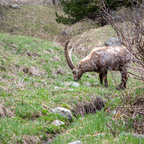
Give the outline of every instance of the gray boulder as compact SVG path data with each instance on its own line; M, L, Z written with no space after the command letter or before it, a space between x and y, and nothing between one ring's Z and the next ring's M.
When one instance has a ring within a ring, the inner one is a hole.
M69 119L71 122L72 118L72 114L71 111L65 108L61 107L57 107L53 109L51 109L51 110L52 113L56 113L64 117L68 117L66 118Z
M122 46L122 45L118 37L113 37L109 39L105 42L106 47L107 46Z

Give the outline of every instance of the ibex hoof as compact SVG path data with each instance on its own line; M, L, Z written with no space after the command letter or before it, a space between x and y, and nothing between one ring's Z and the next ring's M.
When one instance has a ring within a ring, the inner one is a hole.
M108 84L104 86L107 88L108 86Z
M126 88L122 86L119 86L115 89L120 90L124 90Z

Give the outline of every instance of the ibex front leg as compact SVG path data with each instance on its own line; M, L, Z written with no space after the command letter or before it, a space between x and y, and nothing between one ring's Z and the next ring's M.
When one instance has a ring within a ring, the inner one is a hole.
M108 87L107 76L107 71L104 72L99 74L100 82L103 86L103 80L104 78L105 86L106 87Z

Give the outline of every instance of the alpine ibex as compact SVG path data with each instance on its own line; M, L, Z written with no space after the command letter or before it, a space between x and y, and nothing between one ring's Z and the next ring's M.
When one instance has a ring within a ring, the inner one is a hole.
M100 83L103 84L103 79L105 83L106 88L108 85L107 78L107 74L108 70L115 71L120 71L121 75L121 82L119 86L118 85L118 89L122 89L126 88L126 84L128 77L127 69L130 62L130 56L127 52L124 46L117 46L101 47L93 49L90 54L78 62L77 63L75 67L71 59L71 54L69 54L68 45L69 41L68 41L65 46L65 54L66 60L68 64L72 71L75 82L76 81L80 79L83 73L88 72L95 72L99 73Z

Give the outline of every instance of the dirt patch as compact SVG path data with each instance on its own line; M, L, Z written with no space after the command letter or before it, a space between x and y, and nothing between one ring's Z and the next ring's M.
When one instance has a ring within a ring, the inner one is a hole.
M43 72L38 69L34 67L29 67L31 68L23 68L23 72L30 75L31 76L40 76L44 74L44 72Z
M1 0L1 3L8 4L16 4L23 5L24 4L29 5L33 5L46 4L53 4L52 0ZM56 1L57 3L57 0Z
M91 99L91 101L87 102L79 102L76 107L73 107L75 108L71 111L73 112L75 116L80 115L85 116L83 115L92 113L93 114L97 112L97 110L101 110L105 105L107 103L106 100L100 97L96 97L96 98Z
M2 104L0 104L0 117L7 117L5 116L10 117L14 116L14 112L9 108L7 108Z
M35 136L24 135L23 138L23 144L39 144L40 142L40 141L39 137Z

